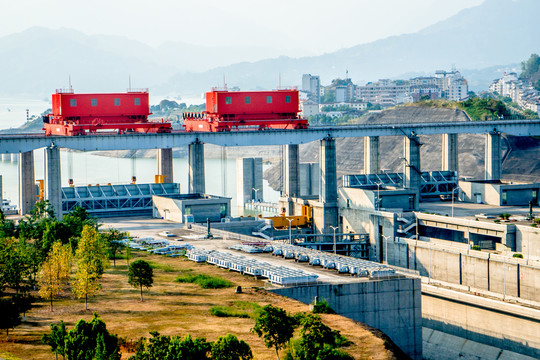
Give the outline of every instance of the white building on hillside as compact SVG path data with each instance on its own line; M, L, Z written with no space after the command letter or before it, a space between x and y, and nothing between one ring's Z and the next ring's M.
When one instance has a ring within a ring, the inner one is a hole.
M313 101L318 103L320 100L321 87L320 84L320 77L317 75L303 74L302 79L302 91L308 92L308 97Z

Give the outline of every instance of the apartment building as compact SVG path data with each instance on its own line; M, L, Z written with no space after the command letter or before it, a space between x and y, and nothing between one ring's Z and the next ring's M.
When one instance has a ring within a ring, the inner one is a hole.
M317 75L303 74L302 79L302 91L307 92L308 98L314 102L319 103L321 94L320 77Z

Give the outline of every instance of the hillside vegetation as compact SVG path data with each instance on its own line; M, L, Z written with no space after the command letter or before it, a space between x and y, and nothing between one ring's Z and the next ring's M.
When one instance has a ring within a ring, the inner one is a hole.
M479 121L503 119L538 119L538 114L526 110L523 114L516 114L508 105L505 101L491 98L473 97L461 102L444 100L423 100L409 104L405 104L402 106L409 106L429 108L438 108L459 109L465 111L472 121Z
M521 63L522 74L521 72L520 77L523 80L528 81L538 90L540 91L540 56L537 54L532 54L529 58Z

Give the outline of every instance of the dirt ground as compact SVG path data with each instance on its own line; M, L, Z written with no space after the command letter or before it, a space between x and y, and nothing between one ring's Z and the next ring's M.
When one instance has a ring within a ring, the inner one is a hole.
M276 359L274 350L265 348L263 341L250 331L254 324L252 318L218 317L209 314L210 307L218 305L230 305L237 301L255 302L261 305L271 304L282 307L291 313L310 311L307 305L264 291L263 281L224 270L208 264L198 264L183 258L175 258L163 257L142 252L134 252L134 259L141 258L152 262L154 266L154 286L144 292L144 302L140 302L139 291L127 283L127 260L118 260L115 268L108 268L102 279L102 291L90 299L88 312L84 310L84 300L74 298L68 291L64 296L54 302L54 311L51 312L47 301L38 300L21 325L10 331L10 340L6 342L5 331L0 334L0 358L13 359L50 359L54 356L47 345L43 345L40 340L43 333L49 332L49 324L65 320L69 331L79 319L90 320L94 311L106 322L108 330L132 342L142 336L149 337L149 332L154 330L166 335L184 336L188 334L205 337L208 341L214 341L220 336L232 333L249 343L256 359ZM323 319L331 328L341 331L353 344L345 350L357 359L392 359L396 358L392 351L385 349L386 342L382 337L376 336L377 332L353 321L337 315L324 315ZM233 282L235 286L217 290L200 288L198 285L173 282L178 275L186 272L207 274L225 278ZM236 285L240 285L244 291L240 294L235 294ZM123 350L122 359L127 359L131 354Z

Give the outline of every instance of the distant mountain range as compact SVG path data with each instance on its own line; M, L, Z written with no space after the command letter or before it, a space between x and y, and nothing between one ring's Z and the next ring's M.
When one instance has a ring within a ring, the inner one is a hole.
M231 86L238 86L243 89L260 89L275 88L280 83L284 85L300 85L302 73L319 74L323 84L329 84L333 78L344 77L347 70L353 81L359 84L384 78L406 78L410 76L431 74L438 69L450 69L453 65L467 77L473 90L487 89L491 81L507 70L519 70L519 62L528 58L531 53L540 53L540 23L537 19L540 12L540 0L487 0L481 5L464 10L453 16L415 33L392 37L317 56L297 58L283 56L258 60L276 53L273 49L229 48L207 48L177 43L169 43L156 48L124 37L108 36L89 36L70 29L51 30L44 28L35 28L0 38L0 96L48 96L55 88L66 86L70 75L76 91L120 91L127 87L130 74L134 87L150 87L153 95L179 94L188 96L199 95L213 86L222 85L224 80Z

